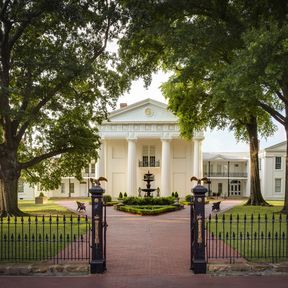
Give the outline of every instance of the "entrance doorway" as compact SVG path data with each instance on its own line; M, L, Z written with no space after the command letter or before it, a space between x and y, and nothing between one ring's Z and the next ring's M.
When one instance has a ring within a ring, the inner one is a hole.
M230 192L231 196L240 196L241 194L241 182L238 180L232 180L230 183Z

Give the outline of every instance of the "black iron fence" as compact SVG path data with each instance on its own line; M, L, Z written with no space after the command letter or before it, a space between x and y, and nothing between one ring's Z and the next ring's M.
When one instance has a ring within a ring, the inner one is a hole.
M259 215L255 216L253 214L249 216L245 215L238 215L236 216L224 214L222 215L213 217L210 215L206 221L206 258L211 262L214 260L229 259L230 263L234 262L238 259L245 259L251 261L277 262L281 261L288 260L288 243L287 239L288 231L288 215L284 216L281 214Z
M83 217L79 215L78 217L56 216L26 217L0 218L0 262L21 262L47 260L54 263L67 262L75 260L80 261L90 260L90 232L91 228L87 216Z

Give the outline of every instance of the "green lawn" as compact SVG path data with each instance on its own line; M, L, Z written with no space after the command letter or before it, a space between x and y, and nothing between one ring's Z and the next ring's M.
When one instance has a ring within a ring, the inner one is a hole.
M49 200L47 204L34 204L34 201L20 201L19 205L20 209L31 215L26 217L0 218L0 261L31 261L49 259L57 255L62 251L62 257L71 258L76 248L80 249L84 245L85 239L84 235L90 230L90 222L85 217L81 217L76 215L67 209ZM71 247L71 249L63 249L66 247Z
M288 259L288 243L287 239L288 231L288 219L286 215L279 213L284 202L278 201L269 201L269 204L274 205L270 207L261 207L241 206L235 207L229 211L212 218L206 224L209 232L210 230L209 237L214 239L211 244L228 243L228 247L232 247L239 252L242 257L252 261L276 261ZM229 249L223 244L222 250L217 252L226 258Z
M34 216L38 215L50 216L50 215L54 216L59 215L67 215L65 216L75 215L74 213L64 207L59 205L54 202L54 200L48 200L48 204L35 204L34 200L21 200L18 202L20 210Z

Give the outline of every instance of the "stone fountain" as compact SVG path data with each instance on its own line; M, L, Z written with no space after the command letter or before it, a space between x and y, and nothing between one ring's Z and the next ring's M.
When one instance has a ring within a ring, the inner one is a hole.
M144 174L144 178L143 181L147 182L146 187L147 188L141 189L144 193L145 191L145 196L143 197L153 197L152 194L156 189L151 188L151 186L150 182L153 182L154 180L154 176L153 174L149 172L149 171L148 169L148 173Z

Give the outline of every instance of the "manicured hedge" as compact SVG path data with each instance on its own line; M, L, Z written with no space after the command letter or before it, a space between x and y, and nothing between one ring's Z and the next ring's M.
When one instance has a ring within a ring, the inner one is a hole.
M173 197L156 197L158 198L146 197L142 198L138 197L128 197L123 200L123 204L128 205L140 205L138 206L145 205L170 205L174 204L175 200L175 198Z
M125 212L141 215L158 215L163 213L175 211L181 209L182 207L178 205L176 206L150 206L144 205L138 206L122 205L118 205L120 206L116 206L118 211L119 210Z

